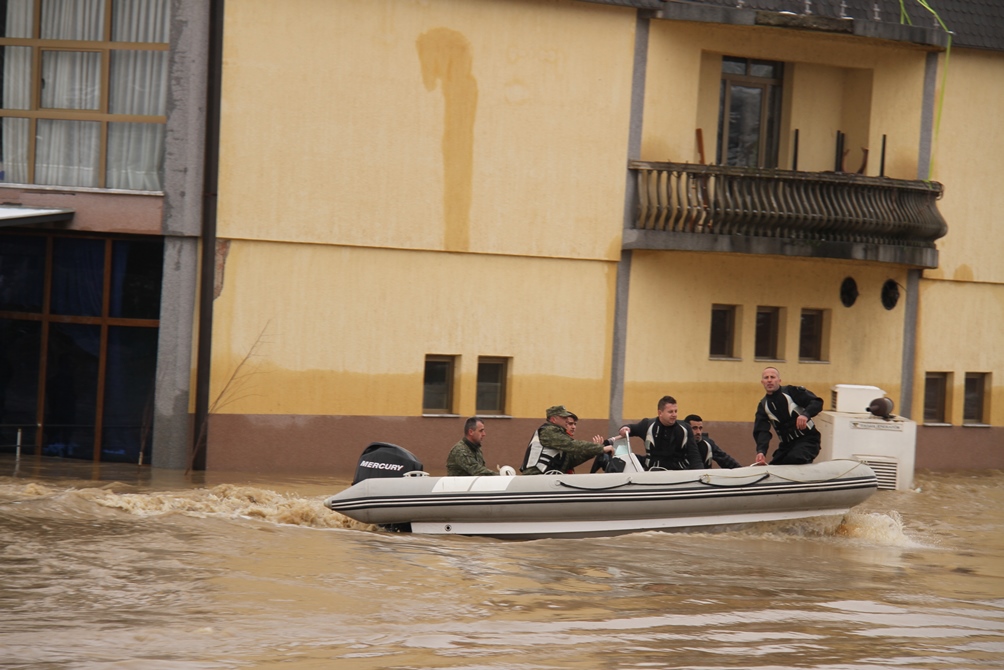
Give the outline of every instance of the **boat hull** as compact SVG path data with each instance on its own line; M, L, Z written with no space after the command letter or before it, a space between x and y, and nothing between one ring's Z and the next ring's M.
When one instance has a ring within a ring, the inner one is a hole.
M408 477L365 480L325 500L326 507L362 522L386 526L409 525L413 533L475 535L517 538L610 535L646 530L694 528L843 514L872 495L878 486L874 472L867 466L851 459L796 466L768 466L707 470L607 473L568 475L461 477Z

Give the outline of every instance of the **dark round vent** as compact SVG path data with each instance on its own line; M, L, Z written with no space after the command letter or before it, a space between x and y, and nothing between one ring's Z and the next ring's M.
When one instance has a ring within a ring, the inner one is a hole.
M840 296L842 304L846 307L850 307L855 303L859 293L856 281L851 277L847 277L842 282L840 290Z
M900 297L899 285L893 280L887 280L883 285L881 292L881 300L884 307L888 310L895 308Z

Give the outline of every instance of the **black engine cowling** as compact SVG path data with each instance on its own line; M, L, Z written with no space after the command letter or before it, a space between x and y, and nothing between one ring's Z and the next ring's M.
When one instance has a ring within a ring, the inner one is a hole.
M402 477L407 473L413 471L421 471L424 467L414 454L399 446L389 443L373 442L361 454L352 484L371 478L385 478Z

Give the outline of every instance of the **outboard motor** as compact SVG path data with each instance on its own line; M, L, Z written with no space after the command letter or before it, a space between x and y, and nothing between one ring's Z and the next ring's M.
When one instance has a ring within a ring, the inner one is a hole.
M403 477L406 473L414 471L422 471L423 465L411 452L397 445L379 442L373 442L363 451L358 464L352 485L369 478L384 478Z

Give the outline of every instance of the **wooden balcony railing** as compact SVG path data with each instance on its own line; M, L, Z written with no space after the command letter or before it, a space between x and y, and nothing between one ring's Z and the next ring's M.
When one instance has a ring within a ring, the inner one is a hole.
M898 180L845 173L819 173L656 162L631 161L629 166L637 175L638 201L637 230L797 240L934 249L935 241L947 234L947 226L935 204L943 192L942 184L934 182Z

